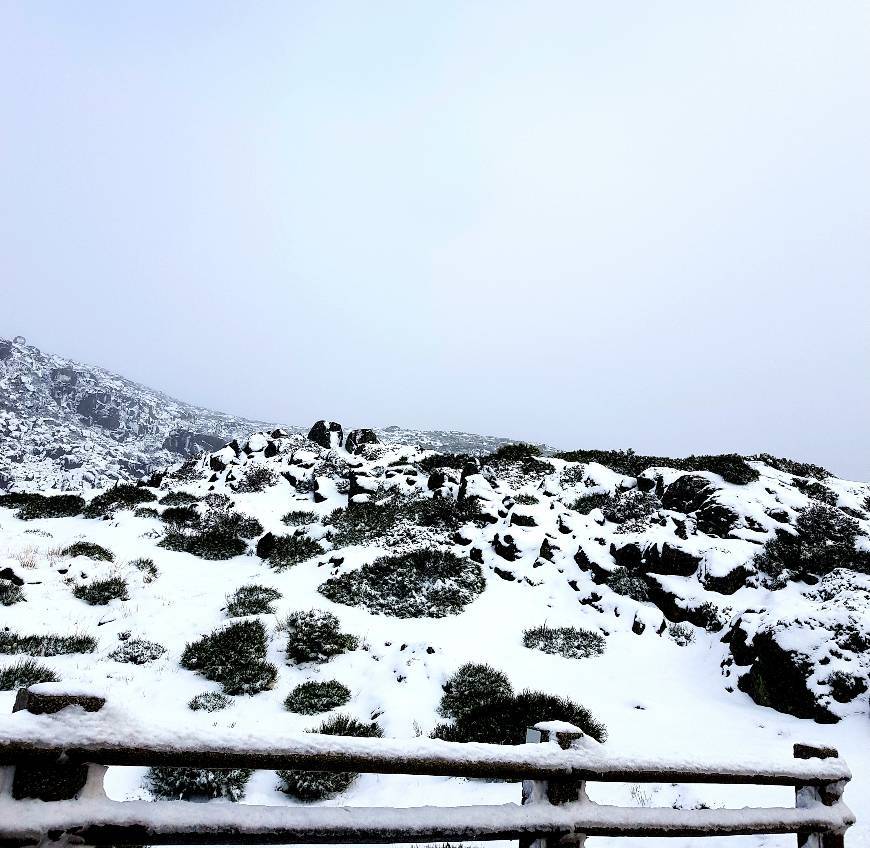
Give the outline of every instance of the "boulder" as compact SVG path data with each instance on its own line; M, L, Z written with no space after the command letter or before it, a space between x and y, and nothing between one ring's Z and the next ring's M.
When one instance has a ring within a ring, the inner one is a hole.
M683 576L688 577L694 575L702 558L666 542L660 545L656 543L649 546L643 551L641 568L648 573Z
M370 444L378 444L379 440L375 432L371 429L364 428L351 430L347 435L345 442L345 449L350 453L355 455L362 453L365 445Z
M497 533L492 542L493 548L498 556L510 562L517 560L520 555L520 551L514 539L510 534L506 534L503 539Z
M109 430L115 430L119 429L121 421L119 409L114 405L112 395L108 392L96 392L83 395L79 401L76 412L89 424L95 424Z
M224 446L226 442L224 438L218 435L203 433L195 433L188 430L180 429L172 432L165 438L162 445L163 449L186 458L190 458L204 453L218 450Z
M696 475L687 474L679 477L664 489L661 498L663 507L666 509L687 514L698 510L717 489L707 478Z
M325 420L318 420L311 428L308 434L308 439L314 442L323 448L328 449L340 447L343 440L343 431L342 427L339 423Z
M697 512L697 527L698 531L707 535L723 538L727 537L736 524L740 521L740 515L733 509L720 503L713 499L709 499Z
M610 553L618 565L630 568L636 568L640 567L642 560L642 552L638 544L630 543L617 548L615 544L611 543L610 548Z

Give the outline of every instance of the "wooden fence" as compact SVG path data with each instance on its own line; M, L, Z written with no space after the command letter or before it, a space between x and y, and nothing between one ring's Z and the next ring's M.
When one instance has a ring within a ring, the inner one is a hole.
M97 696L37 686L18 692L14 715L0 722L0 846L22 846L55 841L92 845L385 843L513 839L527 848L582 843L587 835L680 837L794 833L804 848L841 848L845 831L855 819L840 797L851 774L835 750L795 745L794 758L780 762L697 763L690 760L639 759L608 756L582 747L577 734L552 722L530 732L530 741L546 743L509 746L427 740L363 739L306 734L292 736L190 731L180 736L177 728L137 726ZM284 768L523 780L522 803L452 807L382 808L189 803L184 801L111 801L104 795L103 778L107 767L131 765L269 769ZM586 781L778 785L795 787L796 807L690 810L596 805L586 796Z

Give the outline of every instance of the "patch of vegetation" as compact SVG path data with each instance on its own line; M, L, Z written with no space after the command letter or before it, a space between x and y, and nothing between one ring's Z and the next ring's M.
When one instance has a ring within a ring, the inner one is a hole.
M97 649L97 640L92 636L85 634L74 634L70 636L62 636L54 634L38 635L21 635L8 630L1 630L0 635L0 654L26 654L32 656L50 656L81 653L91 653Z
M477 742L511 745L520 744L525 741L526 729L542 721L564 721L573 724L601 743L606 739L606 729L585 707L568 699L546 693L526 690L515 695L506 676L487 665L465 664L445 684L439 712L452 722L437 725L432 736L450 741Z
M613 501L614 496L605 492L595 492L580 496L568 507L582 514L587 514L595 509L603 509Z
M282 517L281 521L290 526L305 526L318 522L318 516L316 512L308 510L291 510Z
M629 571L626 567L620 566L612 570L606 580L606 584L617 594L629 597L641 603L649 600L648 586L642 577Z
M338 509L331 513L323 522L330 527L329 535L336 548L365 544L382 537L394 529L401 516L402 506L398 498L391 498L382 503L373 502L352 503L345 509Z
M134 510L134 516L140 518L158 518L161 516L156 509L152 507L139 507Z
M211 713L225 709L232 703L232 699L220 693L214 692L205 692L194 697L188 704L189 709L193 711L203 711Z
M779 458L767 453L762 453L754 456L753 459L760 461L775 469L791 475L803 477L812 477L819 480L823 480L830 475L828 471L822 467L811 463L800 462L784 458Z
M716 605L709 601L706 601L696 607L692 608L689 612L689 617L692 623L697 626L702 627L709 632L717 632L721 630L723 625L719 609Z
M175 532L181 532L186 529L199 527L201 521L201 517L197 508L193 505L180 505L168 507L160 514L161 520Z
M110 577L93 581L89 583L74 586L73 593L76 598L86 601L89 605L105 605L114 600L129 600L127 580L119 576L110 576Z
M469 454L459 453L437 453L423 458L418 464L419 468L424 472L430 474L437 469L448 468L459 470L463 469L468 462L476 462L476 458Z
M537 472L543 472L548 473L554 470L553 466L542 458L542 451L540 447L529 443L514 443L500 446L492 453L481 458L481 462L485 465L498 465L518 464L523 473L530 474Z
M61 556L75 557L80 556L84 556L95 560L113 562L114 556L111 551L95 543L86 541L82 541L73 543L60 551Z
M853 674L842 671L834 671L829 676L826 681L830 687L831 693L835 700L841 703L847 703L853 700L860 695L867 691L868 685L866 680Z
M233 595L228 595L226 612L229 617L238 617L275 612L270 603L281 598L282 594L274 588L254 584L240 586Z
M288 637L287 648L288 659L298 663L311 662L326 662L332 657L348 651L354 651L358 646L358 641L355 636L341 632L340 623L337 617L331 613L316 609L294 612L289 615L283 625Z
M285 709L291 712L306 715L312 715L333 710L347 703L350 698L350 690L337 680L327 680L325 681L309 681L296 686L287 697L284 702Z
M252 695L273 687L278 672L274 665L265 661L267 650L267 636L265 627L260 619L246 619L219 629L186 646L181 658L181 667L198 672L208 679L220 683L227 695Z
M807 481L799 478L793 478L792 483L797 489L810 498L830 506L836 506L838 501L838 495L822 483L815 480L811 481Z
M579 659L600 655L604 653L606 642L604 637L596 632L570 626L553 628L545 625L528 629L523 633L523 643L526 648L537 649L549 654L558 655L571 659Z
M58 682L59 678L52 670L39 664L30 658L0 669L0 691L6 691L24 688L38 683L51 682Z
M201 517L198 526L186 528L175 526L171 528L159 545L167 549L189 553L204 559L215 560L227 560L244 553L248 549L244 539L258 535L262 530L260 523L254 518L244 516L232 510L228 498L206 498L210 506L205 515ZM181 506L171 508L175 510L189 510L193 508Z
M676 470L693 471L707 471L718 474L727 482L742 485L757 480L760 474L747 463L746 459L736 454L706 455L694 455L684 458L639 455L630 450L580 450L557 453L555 457L566 461L582 463L595 462L625 475L637 477L650 467L668 467Z
M180 491L171 491L160 499L159 503L164 506L170 507L179 506L186 506L196 504L199 499L195 496L186 492Z
M81 514L86 506L83 498L77 495L52 495L48 496L32 493L10 493L5 495L0 495L0 507L16 509L18 519L29 520L48 518L73 517Z
M679 646L684 647L694 642L695 638L694 632L690 626L680 623L675 623L668 626L668 632L671 637Z
M119 647L109 654L109 658L118 662L140 665L156 660L166 652L166 648L158 643L142 639L133 639L122 643Z
M371 612L389 614L402 618L421 617L437 618L460 613L485 587L485 581L479 564L450 552L433 549L416 549L403 554L381 557L353 572L349 572L329 579L319 587L318 591L332 601L353 606L364 606Z
M291 770L279 770L277 773L281 783L278 788L284 792L306 802L316 801L334 797L347 789L358 775L354 772L326 772ZM382 736L382 730L377 723L366 724L342 714L340 714L325 721L312 732L329 735L371 738Z
M12 606L13 604L26 601L25 595L23 591L20 587L9 581L0 579L0 606Z
M477 498L465 498L462 502L449 498L437 496L429 498L423 498L411 500L401 504L398 515L422 526L436 528L443 530L455 530L467 523L479 520L481 515Z
M633 532L642 531L660 507L660 503L657 497L651 493L645 493L635 489L621 493L610 499L600 507L606 520L624 526L620 529Z
M278 572L323 554L324 550L320 544L304 534L298 535L276 536L267 560L271 568Z
M143 574L143 582L150 583L159 576L159 571L153 560L149 558L138 558L130 562L129 565L139 571Z
M262 492L267 488L275 484L278 478L274 472L265 466L258 465L252 467L245 472L236 485L236 491L246 493Z
M193 798L225 798L231 801L237 801L244 797L245 788L254 770L248 769L202 769L186 767L153 767L149 769L147 780L153 794L162 798L177 800L189 800Z
M156 501L156 496L148 489L129 484L119 484L114 487L103 492L94 497L87 505L84 510L84 516L88 518L97 518L111 515L116 510L131 510L145 503Z
M529 493L519 493L514 498L514 503L521 505L535 505L539 503L539 498Z

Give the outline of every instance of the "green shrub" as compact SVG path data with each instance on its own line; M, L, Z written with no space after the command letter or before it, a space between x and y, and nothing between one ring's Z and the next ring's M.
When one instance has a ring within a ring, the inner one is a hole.
M697 626L702 627L709 632L718 632L724 627L718 607L710 601L706 601L698 606L691 609L689 617L692 623Z
M194 697L188 704L189 710L196 711L215 712L225 709L232 703L232 699L220 693L214 692L205 692Z
M112 576L85 584L76 585L72 590L75 597L85 601L91 605L105 605L114 600L129 600L127 580L119 576Z
M23 591L20 587L9 581L0 579L0 606L10 606L16 603L27 601Z
M72 543L60 552L62 556L74 557L83 556L96 560L110 562L114 561L114 556L111 551L97 544L86 541Z
M476 462L476 458L469 454L461 453L437 453L423 458L418 464L419 468L424 472L430 474L437 469L448 468L457 470L461 470L470 462Z
M277 773L281 783L278 788L284 792L306 802L322 800L333 797L347 789L358 775L354 772L326 772L291 770L279 770ZM375 723L365 724L347 716L340 714L325 721L313 732L329 735L372 738L382 736L382 729Z
M646 583L641 576L631 572L626 568L621 566L612 570L606 580L606 584L617 594L629 597L640 602L649 601L649 591Z
M796 488L808 497L821 503L831 506L836 506L838 502L838 495L822 483L815 480L811 481L803 480L799 478L793 478L792 483Z
M604 653L606 642L604 637L597 632L576 628L572 626L553 628L543 625L525 631L523 637L524 646L531 649L538 649L549 654L558 655L571 659L578 659L600 655Z
M31 659L26 659L0 669L0 691L6 691L13 690L44 682L58 682L59 678L52 670L35 662Z
M602 509L613 501L613 495L607 493L596 492L580 496L568 507L584 515L589 513L594 509Z
M433 549L416 549L403 554L381 557L353 572L349 572L329 579L319 587L318 591L332 601L353 606L364 606L371 612L389 614L402 618L421 617L441 617L462 612L465 606L484 590L485 582L479 564L450 552Z
M274 485L277 481L278 477L273 471L266 467L257 465L252 467L245 472L236 485L236 491L245 493L262 492L268 487Z
M769 466L783 472L793 475L803 477L812 477L819 480L823 480L830 476L829 472L820 466L809 463L799 462L785 458L779 458L767 453L761 453L752 458L763 462Z
M138 558L130 562L129 565L139 571L143 574L143 579L145 583L150 583L159 576L159 570L151 558Z
M265 627L259 619L246 619L219 629L186 646L181 659L181 667L198 672L208 679L222 684L225 693L229 695L252 695L273 687L278 672L274 665L265 661L267 650L267 637Z
M134 516L140 518L152 519L153 518L158 518L161 516L156 509L152 507L139 507L134 510Z
M541 456L542 452L541 448L532 444L519 442L501 445L492 453L482 458L483 464L518 462L522 462L530 458Z
M274 611L270 603L281 598L283 594L272 588L254 584L242 585L233 595L227 595L227 616L236 617L269 613Z
M69 636L62 636L54 634L38 635L22 635L3 629L0 633L0 654L26 654L32 656L50 656L81 653L91 653L97 649L97 640L92 636L80 633Z
M433 732L433 737L453 741L514 745L524 743L527 728L543 721L564 721L573 724L598 741L603 742L606 738L606 728L583 706L565 698L541 692L526 690L515 696L506 677L488 666L465 665L444 685L445 693L438 710L453 722L438 725Z
M96 518L110 515L116 510L134 509L142 504L156 501L156 496L148 489L129 484L119 484L114 487L95 496L87 505L84 510L84 516L90 518Z
M193 505L181 505L168 507L163 511L160 517L164 523L174 530L179 531L189 528L194 528L200 525L201 517L197 508Z
M669 625L668 632L671 637L679 646L684 647L694 642L695 638L694 632L689 626L679 623Z
M329 534L336 548L365 544L383 537L395 528L401 516L402 505L398 498L390 498L386 502L378 503L372 501L361 503L352 503L345 509L337 509L325 519L324 523L332 528Z
M346 704L350 698L350 690L337 680L327 680L325 681L309 681L296 686L285 699L284 706L288 711L305 715L312 715L332 710Z
M180 491L171 491L159 500L159 504L169 507L182 506L191 505L197 503L199 499L195 496L186 492Z
M274 536L274 543L268 558L268 565L278 572L323 554L324 550L320 544L305 535Z
M283 625L288 637L287 648L287 658L297 663L312 662L326 662L332 657L348 651L354 651L358 646L358 641L355 636L341 632L339 619L331 613L321 610L314 609L305 611L297 611L290 614Z
M186 767L153 767L149 769L147 780L151 791L160 798L187 800L193 798L226 798L231 801L237 801L244 797L245 788L253 770L249 769L202 769Z
M135 639L124 642L109 654L109 658L118 662L140 665L156 660L166 652L166 648L158 643L142 639Z
M601 510L606 520L621 525L625 525L624 529L632 531L640 531L645 527L649 519L656 513L660 506L659 500L652 494L633 489L619 494L602 505Z
M83 498L77 495L60 495L48 496L32 493L11 493L0 496L0 507L4 507L18 510L17 517L23 520L29 520L47 518L72 517L81 514L86 506Z
M539 499L534 495L526 493L519 493L514 498L514 503L521 505L535 505L539 503Z
M291 510L282 517L282 522L291 526L304 526L318 522L318 515L314 511L304 510Z
M241 515L230 508L230 500L224 496L215 497L211 495L205 499L210 508L201 518L198 526L191 528L172 527L161 542L160 546L172 550L190 553L203 559L216 560L226 560L244 553L248 549L244 539L252 538L262 532L262 527L257 519ZM176 510L191 509L183 506L172 508Z
M399 515L421 526L430 527L446 530L454 530L467 523L477 520L481 517L477 498L466 498L461 503L455 499L436 496L429 498L422 498L409 501L400 506Z
M830 686L831 693L835 700L841 703L847 703L853 700L860 695L867 691L868 686L867 682L864 678L842 671L835 671L830 674L825 682Z

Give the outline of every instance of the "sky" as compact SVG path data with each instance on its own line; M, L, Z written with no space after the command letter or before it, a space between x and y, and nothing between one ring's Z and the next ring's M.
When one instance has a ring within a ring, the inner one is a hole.
M626 448L663 455L762 451L820 463L842 476L870 480L870 4L856 0L735 2L488 2L125 2L0 2L0 336L22 335L44 350L97 364L191 402L258 419L300 425L325 417L353 426L403 426L505 435L570 448Z

